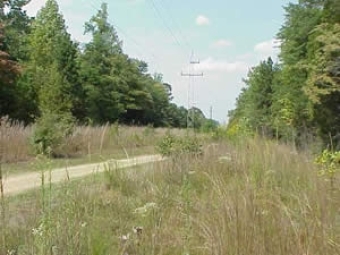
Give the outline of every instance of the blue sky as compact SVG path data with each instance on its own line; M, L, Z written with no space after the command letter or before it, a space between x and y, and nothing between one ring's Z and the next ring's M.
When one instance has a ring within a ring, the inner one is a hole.
M227 112L234 108L236 99L243 85L242 81L250 68L269 56L276 58L278 51L277 47L279 43L275 40L275 36L284 20L284 11L282 7L293 1L285 0L241 0L235 1L223 0L197 1L161 0L116 0L107 2L109 6L110 21L116 28L119 36L123 43L124 51L132 57L142 59L148 62L150 71L163 73L165 82L170 83L173 88L174 102L180 105L189 106L198 106L209 118L209 109L213 106L213 118L223 123L227 120ZM94 15L102 2L98 0L58 0L60 9L66 19L68 30L74 39L81 42L89 41L89 37L83 35L84 23ZM32 0L30 4L26 7L28 14L34 16L46 0ZM190 78L180 76L182 71L186 73L204 73L204 77ZM201 60L199 65L189 65L189 60Z

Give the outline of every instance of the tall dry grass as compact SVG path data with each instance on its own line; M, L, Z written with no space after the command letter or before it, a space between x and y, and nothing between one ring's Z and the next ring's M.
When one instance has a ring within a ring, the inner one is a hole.
M56 153L62 157L67 157L67 158L106 154L115 151L122 151L128 153L132 150L144 147L152 147L158 139L164 135L167 130L166 128L139 127L119 125L111 125L107 124L102 126L77 126L71 136L67 137L60 145ZM3 163L11 163L26 162L32 160L35 156L33 152L32 144L33 126L24 126L22 123L10 121L8 118L4 117L0 119L0 161ZM183 133L186 131L180 130L173 130L172 132Z
M11 122L7 117L2 117L0 120L0 160L6 163L11 162L15 162L26 161L33 157L32 156L31 149L29 145L29 139L32 134L32 127L25 127L22 123L16 122Z
M117 254L126 255L149 254L170 255L174 254L217 255L336 255L340 254L340 196L339 179L332 188L327 179L318 176L317 171L309 155L298 153L288 146L257 139L233 143L220 143L207 146L203 155L197 157L182 155L162 163L157 163L129 170L120 170L108 164L106 174L92 177L79 182L67 182L51 190L52 198L40 196L36 193L24 198L9 199L6 215L6 243L0 243L2 247L17 254L44 254L47 250L54 254ZM41 199L48 204L46 213L42 214Z

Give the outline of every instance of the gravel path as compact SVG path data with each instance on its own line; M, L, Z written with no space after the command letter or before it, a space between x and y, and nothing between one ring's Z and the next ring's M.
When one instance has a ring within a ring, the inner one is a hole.
M88 164L76 166L65 168L53 169L51 172L51 182L56 183L64 181L69 179L71 180L77 178L83 177L95 173L102 172L106 169L103 167L109 163L112 163L116 165L120 168L126 168L131 167L137 165L149 163L158 161L162 161L164 159L159 155L147 155L145 156L139 156L134 158L118 160L110 160L105 162L92 164ZM4 194L5 196L18 194L26 191L32 189L40 187L41 183L41 172L36 172L32 173L27 173L8 177L3 180ZM49 175L50 171L46 171L44 176L45 176L46 183L49 182Z

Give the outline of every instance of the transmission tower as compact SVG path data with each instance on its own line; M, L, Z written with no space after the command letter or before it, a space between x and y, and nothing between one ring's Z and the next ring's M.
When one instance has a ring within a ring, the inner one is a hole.
M188 77L189 79L187 94L187 99L188 107L187 105L188 110L187 115L187 130L189 127L189 117L190 109L190 95L191 83L192 85L192 89L193 93L192 98L193 96L193 104L191 105L195 106L195 101L194 103L195 97L194 91L195 83L195 77L202 77L204 76L203 72L199 73L196 73L195 70L195 66L201 63L200 62L199 60L193 60L193 52L191 58L191 59L189 62L189 67L191 67L193 67L193 71L190 70L190 68L189 69L189 73L188 71L187 73L181 72L181 76L184 77ZM193 121L193 127L195 131L195 109L193 109L193 117L192 115Z

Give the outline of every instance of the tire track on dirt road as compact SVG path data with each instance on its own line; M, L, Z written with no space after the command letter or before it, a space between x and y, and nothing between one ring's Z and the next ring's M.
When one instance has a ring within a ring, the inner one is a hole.
M51 172L51 183L58 183L67 180L72 180L90 175L96 173L104 172L107 165L111 164L121 169L164 160L164 158L159 155L147 155L143 156L140 156L128 159L116 160L111 160L100 163L88 164L81 165L64 168L53 169L50 171L48 170L44 172L45 184L49 183L50 175ZM42 172L34 172L32 173L27 173L9 177L3 179L4 196L6 196L19 194L29 190L37 188L41 186L41 182Z

